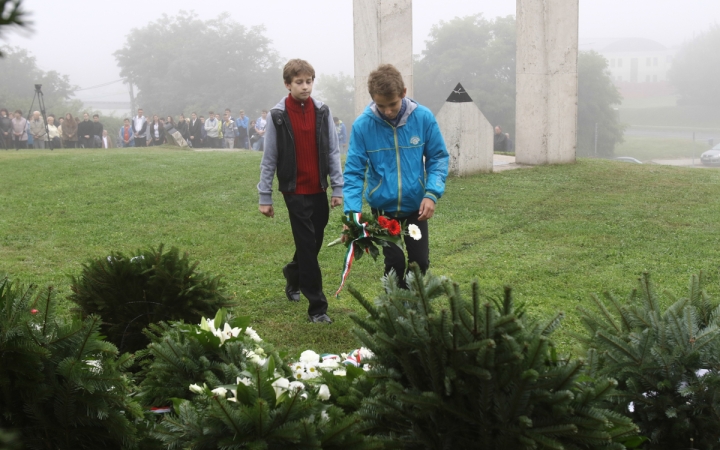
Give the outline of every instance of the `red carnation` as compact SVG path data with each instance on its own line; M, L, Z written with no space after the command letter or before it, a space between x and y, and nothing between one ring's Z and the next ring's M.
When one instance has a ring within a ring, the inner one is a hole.
M36 309L31 309L30 311L32 315L34 315L38 313L39 311Z
M396 236L400 234L401 232L401 228L400 224L396 221L394 220L390 220L387 227L388 231L391 236Z
M379 216L378 219L377 219L380 226L385 229L388 229L390 222L392 221L383 216Z

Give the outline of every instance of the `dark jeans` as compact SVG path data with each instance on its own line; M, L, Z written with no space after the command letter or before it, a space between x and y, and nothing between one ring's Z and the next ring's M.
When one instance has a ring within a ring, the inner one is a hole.
M413 224L417 225L421 232L422 236L420 240L416 240L409 236L404 236L404 242L407 253L407 264L403 249L396 245L391 245L388 247L383 247L383 253L385 261L385 275L387 275L393 268L398 277L400 287L407 288L405 278L410 263L416 263L419 267L422 273L425 274L429 266L429 248L428 221L418 221L419 211L406 216L396 218L401 224L403 231L407 231L408 225ZM378 211L372 210L373 214L377 215Z
M0 133L0 146L6 150L8 150L13 147L12 140L12 134L10 133L6 136Z
M136 148L137 147L145 147L147 146L146 137L141 137L135 136L134 140Z
M329 220L329 206L327 196L325 192L318 194L309 195L291 194L285 194L284 198L289 214L292 232L295 244L295 252L292 260L287 266L288 278L291 284L298 286L301 292L309 301L308 314L312 316L327 313L328 303L323 291L322 276L317 257L323 244L324 230Z

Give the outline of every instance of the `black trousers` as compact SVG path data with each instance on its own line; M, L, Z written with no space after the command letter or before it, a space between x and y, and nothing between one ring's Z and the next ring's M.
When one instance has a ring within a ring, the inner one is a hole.
M293 194L284 194L284 198L289 214L292 232L295 244L295 252L291 261L287 266L288 279L292 285L298 286L300 291L309 301L308 314L312 316L326 313L328 306L327 299L323 293L322 276L317 257L323 244L324 231L329 219L329 208L327 196L325 192L311 195Z
M406 216L396 218L400 223L404 231L407 231L408 225L413 224L418 226L421 232L422 236L420 240L416 240L407 235L403 236L405 247L407 251L407 262L403 251L398 245L391 245L387 247L383 247L383 252L385 263L385 276L393 269L398 277L400 287L407 288L405 277L410 263L416 263L419 267L422 273L425 274L429 266L429 248L428 221L418 221L419 211ZM373 210L373 214L378 214L377 210Z
M134 140L135 142L135 146L138 147L146 147L147 145L147 138L145 137L141 137L135 136Z
M78 142L78 146L80 147L87 148L85 149L93 148L93 137L91 136L90 138L80 137Z

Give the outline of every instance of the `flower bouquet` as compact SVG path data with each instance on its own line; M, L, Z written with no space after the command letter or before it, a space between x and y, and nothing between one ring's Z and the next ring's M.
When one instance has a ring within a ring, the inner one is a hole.
M335 295L337 297L342 289L349 274L353 261L361 258L367 252L375 261L380 253L377 245L384 247L392 245L401 245L402 235L407 234L417 241L422 237L417 225L409 225L407 233L404 233L400 224L397 220L380 215L376 217L372 214L366 213L353 213L348 216L342 218L343 226L342 236L329 244L328 247L343 243L347 248L343 272L341 278L341 284Z

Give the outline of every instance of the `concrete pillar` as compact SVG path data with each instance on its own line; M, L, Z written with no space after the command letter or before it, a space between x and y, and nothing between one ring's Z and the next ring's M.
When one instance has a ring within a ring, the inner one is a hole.
M412 0L353 0L354 28L354 62L355 84L355 112L357 117L371 100L367 88L367 81L369 73L381 64L393 64L401 73L408 91L407 95L412 98L413 86L412 25Z
M517 163L532 165L570 163L574 162L577 141L577 73L578 37L578 0L517 0L516 8L517 26L516 131L515 150Z
M449 173L456 176L464 176L479 173L491 173L493 168L493 128L462 86L458 84L437 114L436 118L447 147L450 156Z

